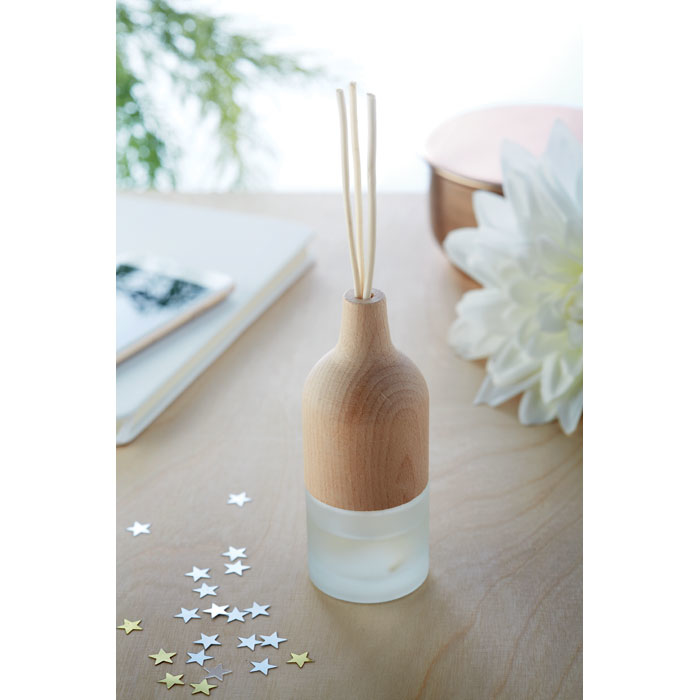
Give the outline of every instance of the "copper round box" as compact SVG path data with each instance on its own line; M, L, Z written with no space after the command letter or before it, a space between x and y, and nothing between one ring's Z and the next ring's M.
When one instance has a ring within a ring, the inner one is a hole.
M457 228L477 226L471 198L476 190L483 190L503 194L500 156L502 142L506 139L517 143L538 157L544 152L552 125L558 119L562 120L579 140L583 141L583 112L579 109L557 106L530 105L526 106L506 106L469 112L458 116L442 124L429 137L425 150L425 157L431 169L430 198L431 222L436 239L441 243L449 232Z

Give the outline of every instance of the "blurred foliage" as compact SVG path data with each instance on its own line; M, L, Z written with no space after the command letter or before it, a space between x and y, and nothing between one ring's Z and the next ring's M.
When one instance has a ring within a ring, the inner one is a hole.
M241 153L246 141L245 125L250 119L249 111L241 100L245 91L265 77L297 77L306 79L320 74L320 69L303 67L294 55L267 53L260 38L232 32L229 19L198 12L180 11L164 0L144 0L116 3L116 71L117 183L126 187L152 187L167 183L176 186L175 167L180 151L149 93L149 82L157 72L167 75L181 102L194 96L199 104L200 121L214 117L219 141L221 162L234 164L238 173L237 182L242 182L247 172Z

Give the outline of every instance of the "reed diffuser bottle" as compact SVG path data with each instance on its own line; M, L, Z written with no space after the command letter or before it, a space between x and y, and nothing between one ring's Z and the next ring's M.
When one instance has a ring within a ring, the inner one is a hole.
M429 405L427 384L416 366L393 346L390 336L385 295L372 287L376 224L375 150L376 144L375 99L369 94L368 221L367 259L362 224L362 195L358 144L356 86L350 84L350 126L353 148L355 215L354 231L350 201L347 126L344 92L338 89L344 200L354 287L343 296L340 333L337 345L313 367L304 386L302 403L308 542L308 564L311 581L325 594L350 602L379 603L402 597L419 587L427 577L429 565L428 520L428 441Z

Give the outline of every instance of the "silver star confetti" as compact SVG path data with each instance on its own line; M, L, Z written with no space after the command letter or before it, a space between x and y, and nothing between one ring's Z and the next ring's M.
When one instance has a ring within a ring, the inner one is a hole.
M133 525L126 528L126 530L132 532L134 537L141 534L150 534L150 528L151 524L142 524L137 521L135 521Z
M254 602L251 608L246 609L245 612L251 613L253 619L260 615L264 615L269 616L267 610L271 605L266 605L262 606Z
M210 595L216 596L216 590L218 587L218 585L210 586L203 582L199 588L191 589L195 592L198 592L200 598Z
M231 622L235 620L242 622L246 622L245 621L244 617L247 612L242 612L236 607L230 612L226 614L229 616L227 622Z
M173 616L176 618L182 618L186 624L188 622L192 619L201 619L201 616L197 615L198 608L193 609L189 610L190 609L181 608L181 613Z
M247 496L246 492L243 492L239 494L229 494L228 504L235 504L241 507L246 503L252 500Z
M266 646L271 645L277 650L280 643L287 641L287 638L279 638L276 631L271 635L261 635L262 642L261 646Z
M240 558L247 558L247 555L245 553L246 548L234 548L233 546L229 546L229 548L227 552L222 553L222 556L226 556L230 558L231 561L235 561L235 559Z
M238 637L241 643L236 647L239 648L246 647L252 650L256 650L255 649L256 644L260 644L262 642L256 638L254 634L247 638Z
M217 640L218 634L212 636L208 636L202 633L199 640L194 641L193 644L200 644L204 646L204 650L208 650L209 647L213 645L221 645L221 643Z
M235 573L240 576L242 576L243 571L252 568L249 566L243 565L241 561L239 560L232 564L226 564L226 570L225 574Z
M214 658L205 654L205 650L204 649L196 653L187 652L190 658L185 662L188 664L193 662L198 664L203 667L206 660Z
M194 565L191 572L184 574L187 576L191 576L194 582L198 582L200 578L210 578L209 572L210 568L204 569L200 569Z
M224 606L220 606L216 604L212 604L211 608L202 611L211 615L212 619L216 618L219 615L228 615L228 610L227 612L228 605Z
M211 669L203 668L208 674L204 679L215 678L220 681L224 680L223 676L233 672L229 670L224 670L223 666L220 662L218 665Z
M269 670L278 667L269 663L269 658L265 658L262 662L258 662L250 661L253 667L250 672L260 671L266 676Z

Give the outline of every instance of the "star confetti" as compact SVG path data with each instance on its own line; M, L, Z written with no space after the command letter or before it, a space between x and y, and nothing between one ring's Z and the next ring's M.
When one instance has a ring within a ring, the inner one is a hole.
M269 616L267 609L271 606L269 605L262 606L254 602L251 608L246 609L245 612L251 613L252 617L251 619L255 619L258 615L264 615Z
M229 607L228 605L220 606L216 604L212 604L211 608L202 611L211 615L212 619L216 618L219 615L228 615L227 608Z
M255 634L254 634L249 637L245 638L239 637L241 643L236 647L240 648L243 647L247 647L252 650L255 650L255 645L261 643L261 640L256 639Z
M222 556L226 556L230 558L231 561L235 561L235 559L240 558L247 558L247 555L245 553L246 548L234 548L233 546L229 546L229 548L227 552L222 553Z
M142 620L132 621L127 620L129 619L124 619L123 625L118 626L117 629L123 629L128 636L130 632L143 629L139 626Z
M150 534L150 528L151 524L142 524L137 521L135 521L133 525L125 529L132 532L134 537L141 534Z
M205 654L205 650L203 649L196 653L187 652L190 658L186 661L187 664L192 663L196 663L203 667L206 660L214 658Z
M309 652L305 652L302 654L297 654L291 653L291 659L285 663L296 663L301 669L305 663L309 662L313 662L313 660L307 657Z
M246 492L243 492L239 494L229 494L228 504L235 504L242 508L245 503L252 501L247 495Z
M269 645L274 646L275 649L278 649L279 644L288 640L285 638L279 638L276 631L271 635L261 635L262 642L261 646L267 646Z
M200 639L192 643L195 644L202 644L206 651L210 646L215 645L222 645L217 639L219 635L208 636L202 633Z
M239 560L232 564L226 564L226 574L234 573L240 576L242 576L243 571L252 568L249 566L243 565L241 561Z
M167 672L165 678L158 681L160 683L165 683L167 688L170 689L174 685L184 685L183 681L181 680L184 674L174 675Z
M209 572L209 568L204 569L200 569L194 565L191 572L184 574L187 576L191 576L196 583L200 578L210 578Z
M215 596L218 585L212 586L207 585L206 583L202 583L199 588L192 589L194 592L198 592L200 598L204 597L208 595L212 595Z
M250 661L254 668L250 669L250 673L258 671L262 672L266 677L269 670L278 667L269 663L269 658L265 658L262 662L258 662Z
M157 665L163 662L173 664L172 657L176 655L177 652L170 653L166 652L161 648L157 654L153 654L147 655L151 658L155 660L154 665Z
M181 613L173 616L176 618L182 618L186 624L188 622L192 619L201 619L201 616L197 615L198 608L193 609L189 609L181 608Z
M239 611L238 607L234 607L234 608L231 612L227 613L228 617L227 622L231 622L235 620L242 622L246 622L244 616L249 613L247 611L243 612Z
M204 669L209 674L204 678L215 678L220 681L224 680L223 676L233 672L229 670L224 670L223 666L220 662L217 666L212 669L207 669L205 666Z
M200 692L208 696L210 695L210 690L217 687L217 686L209 684L207 680L205 679L196 684L192 683L189 683L193 689L192 695L196 694Z

